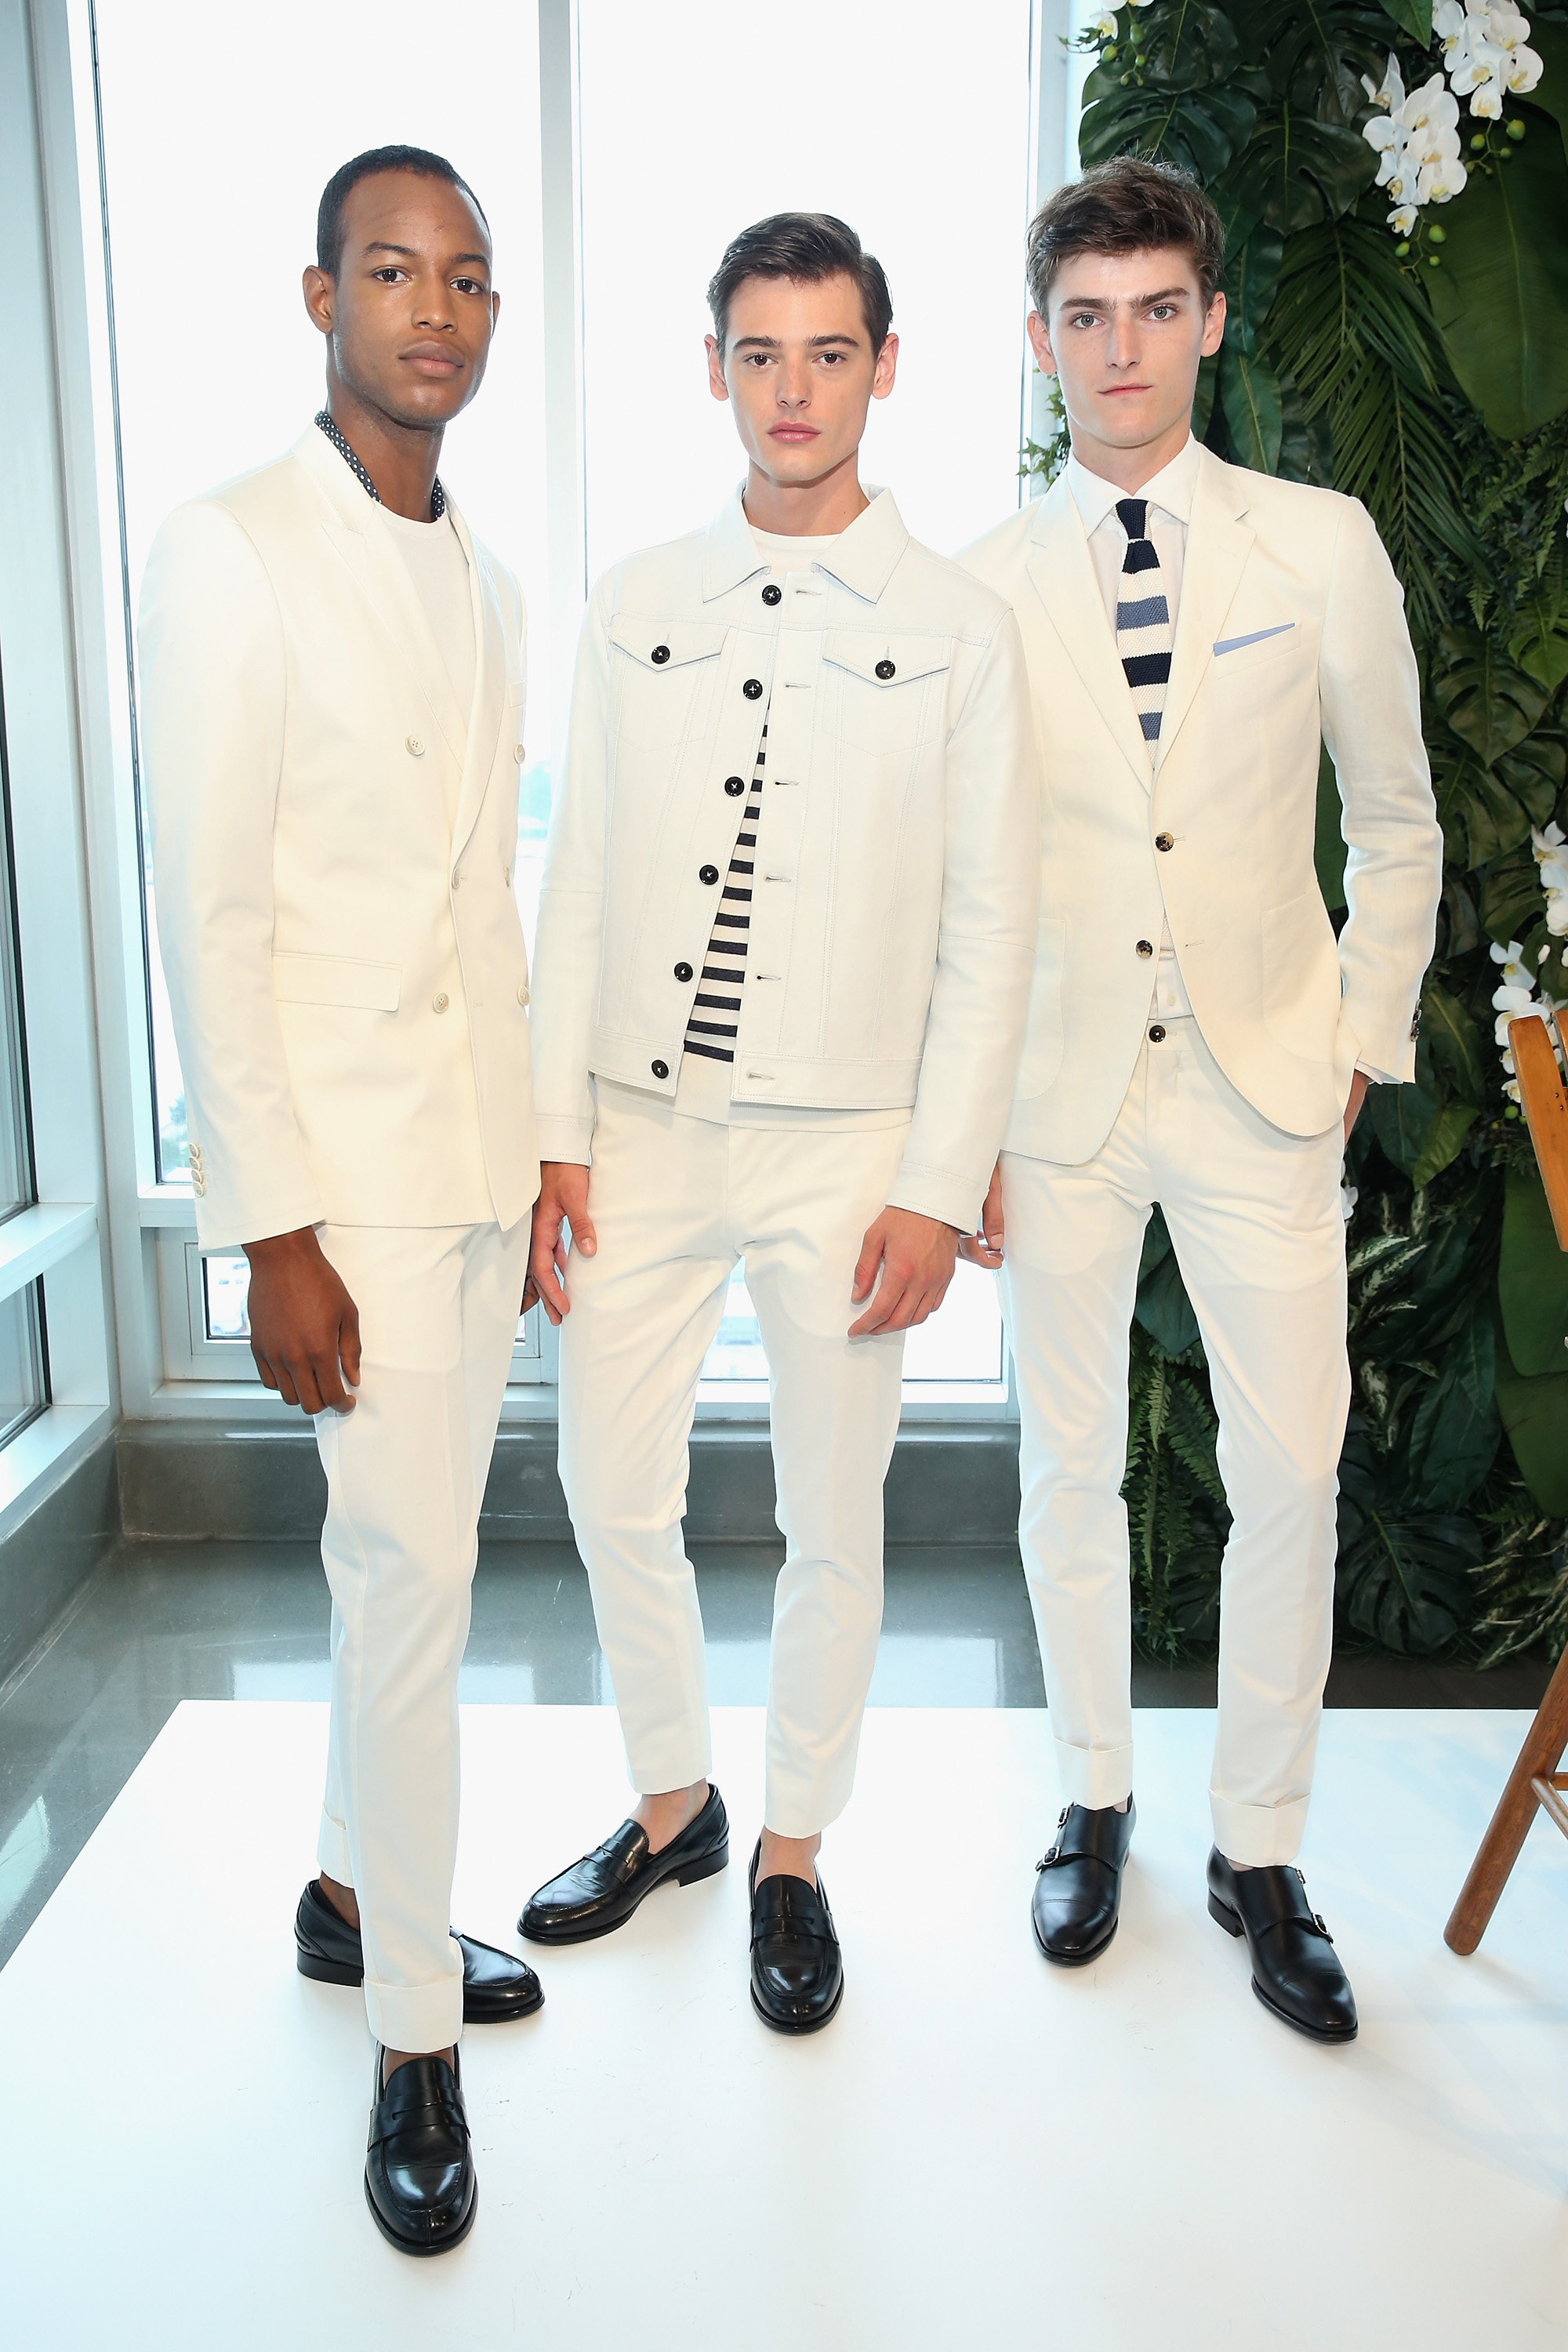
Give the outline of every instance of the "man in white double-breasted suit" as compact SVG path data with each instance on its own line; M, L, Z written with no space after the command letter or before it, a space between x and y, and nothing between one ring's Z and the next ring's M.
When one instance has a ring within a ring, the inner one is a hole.
M286 457L174 511L153 543L142 604L142 736L153 824L159 933L184 1078L197 1228L204 1247L247 1249L253 1352L265 1382L313 1415L329 1490L321 1550L332 1597L332 1708L319 1865L295 1923L300 1970L363 1990L379 2052L365 2191L383 2234L412 2253L439 2252L471 2227L476 2192L455 2049L462 2021L519 2017L540 2005L538 1979L522 1962L448 1929L458 1810L458 1671L467 1635L479 1511L525 1289L531 1209L539 1182L531 1098L525 948L513 888L525 617L515 581L469 534L435 474L445 425L479 389L499 308L483 214L449 163L399 147L356 157L328 184L304 296L326 345L329 404Z
M1234 1518L1224 1562L1209 1910L1249 1948L1255 1989L1278 2016L1320 2041L1348 2041L1357 2029L1352 1990L1298 1873L1331 1634L1337 1464L1349 1402L1341 1155L1368 1082L1408 1080L1440 883L1440 847L1401 592L1370 517L1356 500L1225 465L1193 439L1190 420L1200 361L1224 335L1223 227L1196 185L1173 168L1121 157L1051 197L1029 232L1030 334L1041 368L1060 377L1073 454L1047 495L973 546L964 562L1013 604L1024 634L1043 764L1043 890L1029 1024L997 1173L969 1255L1000 1266L1022 1412L1022 1548L1040 1636L1066 1811L1035 1883L1034 1933L1047 1959L1089 1962L1114 1935L1132 1819L1126 1450L1128 1334L1147 1218L1161 1203L1199 1325L1220 1422L1219 1463ZM1342 807L1348 915L1337 940L1314 874L1320 740L1333 758Z

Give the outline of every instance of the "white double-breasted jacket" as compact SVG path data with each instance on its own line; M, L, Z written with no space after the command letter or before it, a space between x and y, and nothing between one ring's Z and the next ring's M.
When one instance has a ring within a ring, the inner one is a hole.
M472 708L460 709L416 590L376 505L320 430L311 427L285 457L176 510L159 530L147 566L141 607L142 739L153 834L158 931L184 1078L198 1231L205 1246L230 1245L320 1222L395 1227L517 1223L537 1195L524 941L513 890L525 621L517 584L448 508L468 562L477 656Z

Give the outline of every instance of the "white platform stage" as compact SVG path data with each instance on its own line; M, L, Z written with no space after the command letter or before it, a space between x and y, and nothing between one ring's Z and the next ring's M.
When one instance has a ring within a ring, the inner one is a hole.
M1360 2042L1328 2053L1285 2032L1249 1995L1244 1953L1205 1916L1207 1715L1149 1712L1138 1720L1140 1824L1118 1941L1092 1969L1051 1971L1035 1955L1026 1920L1033 1866L1053 1820L1047 1717L1035 1711L873 1710L853 1810L830 1838L824 1868L847 1952L847 1997L832 2028L799 2044L766 2033L747 2006L744 1864L759 1811L761 1716L740 1708L718 1716L716 1772L735 1824L731 1870L698 1888L661 1891L619 1935L540 1960L548 2002L534 2021L468 2035L467 2083L482 2192L476 2232L452 2257L413 2263L382 2244L359 2187L372 2063L359 1997L307 1983L292 1969L291 1912L309 1864L326 1726L321 1706L237 1703L182 1706L0 1979L0 2235L5 2341L19 2347L489 2352L512 2345L589 2352L892 2352L1082 2345L1099 2352L1474 2352L1561 2347L1568 2315L1568 1850L1538 1826L1479 1956L1461 1963L1440 1944L1443 1918L1525 1726L1516 1714L1334 1713L1325 1729L1308 1888L1334 1927L1361 2001ZM611 1827L626 1791L615 1717L602 1708L467 1708L465 1825L456 1916L504 1943L523 1895Z

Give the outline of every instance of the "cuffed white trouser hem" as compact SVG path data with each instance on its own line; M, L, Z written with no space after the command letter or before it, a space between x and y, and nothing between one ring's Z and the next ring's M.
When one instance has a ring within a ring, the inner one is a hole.
M1310 1800L1306 1795L1270 1807L1242 1804L1226 1799L1211 1789L1210 1796L1215 1843L1221 1854L1232 1862L1259 1868L1294 1863L1304 1839Z
M1098 1810L1121 1803L1132 1791L1133 1748L1131 1744L1117 1748L1080 1748L1057 1738L1054 1745L1058 1778L1064 1802Z
M444 2049L458 2041L462 2032L463 1977L461 1950L455 1940L448 1940L452 1958L452 1973L434 1983L416 1987L376 1983L367 1977L363 1987L371 2034L385 2048L421 2054Z
M353 1874L346 1825L323 1809L321 1820L317 1853L319 1870L339 1885L353 1886Z

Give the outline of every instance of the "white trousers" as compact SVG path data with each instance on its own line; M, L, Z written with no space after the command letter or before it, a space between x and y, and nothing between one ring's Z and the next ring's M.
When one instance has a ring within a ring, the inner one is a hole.
M496 1225L423 1229L322 1226L319 1239L359 1307L363 1361L354 1410L317 1415L316 1435L329 1486L321 1551L331 1596L331 1706L328 1772L319 1847L320 1868L357 1892L365 1956L365 2000L372 2032L384 2045L420 2053L450 2045L461 2033L462 1957L448 1929L458 1821L459 1768L457 1681L468 1629L478 1520L516 1331L526 1269L529 1220L503 1234Z
M710 1761L702 1620L682 1533L691 1425L702 1360L718 1329L731 1270L742 1258L769 1364L772 1443L786 1557L775 1590L766 1737L765 1823L782 1836L814 1835L844 1811L852 1789L861 1719L879 1634L882 1605L882 1486L900 1422L902 1334L848 1340L852 1275L866 1229L884 1207L903 1150L908 1123L869 1132L734 1129L678 1114L667 1103L601 1084L589 1196L598 1250L569 1257L560 1361L562 1477L616 1697L632 1782L643 1794L678 1789L709 1775Z
M1041 1646L1060 1779L1066 1800L1098 1808L1120 1801L1132 1788L1129 1534L1121 1495L1127 1439L1129 1330L1144 1229L1153 1202L1161 1203L1202 1335L1220 1423L1218 1464L1235 1521L1223 1561L1217 1731L1210 1792L1215 1844L1232 1860L1258 1866L1292 1861L1304 1832L1331 1634L1338 1461L1349 1404L1340 1129L1303 1139L1273 1128L1228 1084L1191 1018L1165 1018L1163 1040L1147 1037L1117 1125L1098 1154L1079 1167L1004 1154L1004 1312L1018 1372L1021 1421L1021 1546Z

